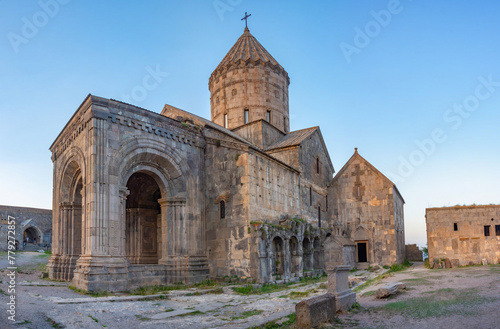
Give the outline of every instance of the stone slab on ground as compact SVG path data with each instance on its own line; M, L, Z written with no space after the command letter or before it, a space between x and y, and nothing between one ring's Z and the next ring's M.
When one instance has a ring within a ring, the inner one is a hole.
M314 328L326 322L334 319L336 314L336 308L335 297L333 294L327 293L327 294L315 297L302 301L295 306L296 316L296 321L295 328L300 329L305 329Z
M381 298L386 298L397 293L397 292L401 290L406 289L406 285L404 283L400 282L394 282L396 283L391 283L384 286L378 289L376 293L376 298L380 299Z

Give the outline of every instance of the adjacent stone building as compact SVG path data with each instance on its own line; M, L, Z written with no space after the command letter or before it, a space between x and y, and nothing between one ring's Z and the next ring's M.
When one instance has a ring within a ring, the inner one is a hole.
M328 196L334 169L319 127L290 131L288 87L290 80L286 71L249 32L247 28L209 78L211 121L166 104L160 114L118 101L89 95L77 110L50 148L54 167L53 228L54 234L53 253L47 268L52 279L71 280L77 288L91 290L122 290L141 285L199 281L211 277L235 276L251 278L263 283L323 272L324 241L327 236L347 234L356 227L335 229L329 210L335 201ZM374 261L379 259L376 253L371 253Z
M43 248L50 248L52 232L52 210L33 208L0 205L0 250L4 251L8 249L8 236L13 234L9 232L9 223L8 225L9 216L15 219L15 241L18 250L37 250Z
M336 233L344 235L352 240L356 244L355 260L357 268L366 268L373 263L387 265L404 262L405 257L404 222L404 200L397 188L391 181L360 155L355 148L355 153L335 176L329 188L328 193L331 199L330 214L332 220L337 229Z
M486 263L495 264L500 263L500 205L473 205L471 206L460 206L436 208L426 208L426 215L427 235L429 259L432 263L434 260L449 259L451 263L459 266L473 264L482 264L484 259Z

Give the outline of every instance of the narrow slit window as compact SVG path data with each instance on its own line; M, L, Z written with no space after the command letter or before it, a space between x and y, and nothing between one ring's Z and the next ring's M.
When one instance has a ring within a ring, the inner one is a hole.
M228 114L224 114L224 128L228 128Z
M454 231L458 231L458 227L457 223L455 223L453 224L454 230Z
M496 236L500 236L500 225L495 225L495 232Z
M484 228L484 236L490 236L490 227L489 225L485 225Z
M319 158L316 158L316 171L319 175L320 171L320 162Z
M225 201L220 201L220 218L223 219L225 218Z
M287 126L286 117L283 117L283 124L284 130L286 133L287 129Z
M268 110L266 113L266 121L270 123L271 119L271 112Z
M326 195L325 198L326 207L326 211L328 211L328 195Z
M318 206L318 227L321 227L321 208L322 207Z
M249 111L250 110L246 109L244 111L244 122L246 125L249 121Z
M310 204L312 207L312 188L311 186L309 191L310 197Z

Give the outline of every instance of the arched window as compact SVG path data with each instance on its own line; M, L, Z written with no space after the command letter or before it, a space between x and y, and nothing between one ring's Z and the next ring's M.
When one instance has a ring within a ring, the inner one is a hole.
M270 123L271 119L271 111L269 110L267 110L266 115L266 121Z
M224 219L225 217L225 201L221 200L223 201L220 201L220 219Z

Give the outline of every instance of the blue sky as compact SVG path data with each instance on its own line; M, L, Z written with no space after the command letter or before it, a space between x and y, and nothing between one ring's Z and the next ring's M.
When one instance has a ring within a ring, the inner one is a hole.
M336 170L340 169L358 146L360 154L395 182L406 200L405 214L406 242L425 245L425 207L499 203L500 169L499 162L500 120L499 1L426 1L422 0L378 1L251 1L247 0L157 1L0 0L0 119L0 204L50 208L52 196L52 165L48 148L87 94L127 101L152 111L160 112L165 102L210 119L208 77L243 31L244 23L240 20L246 11L252 14L249 20L250 31L289 73L291 126L293 130L320 125ZM143 78L156 70L156 83L143 90Z

